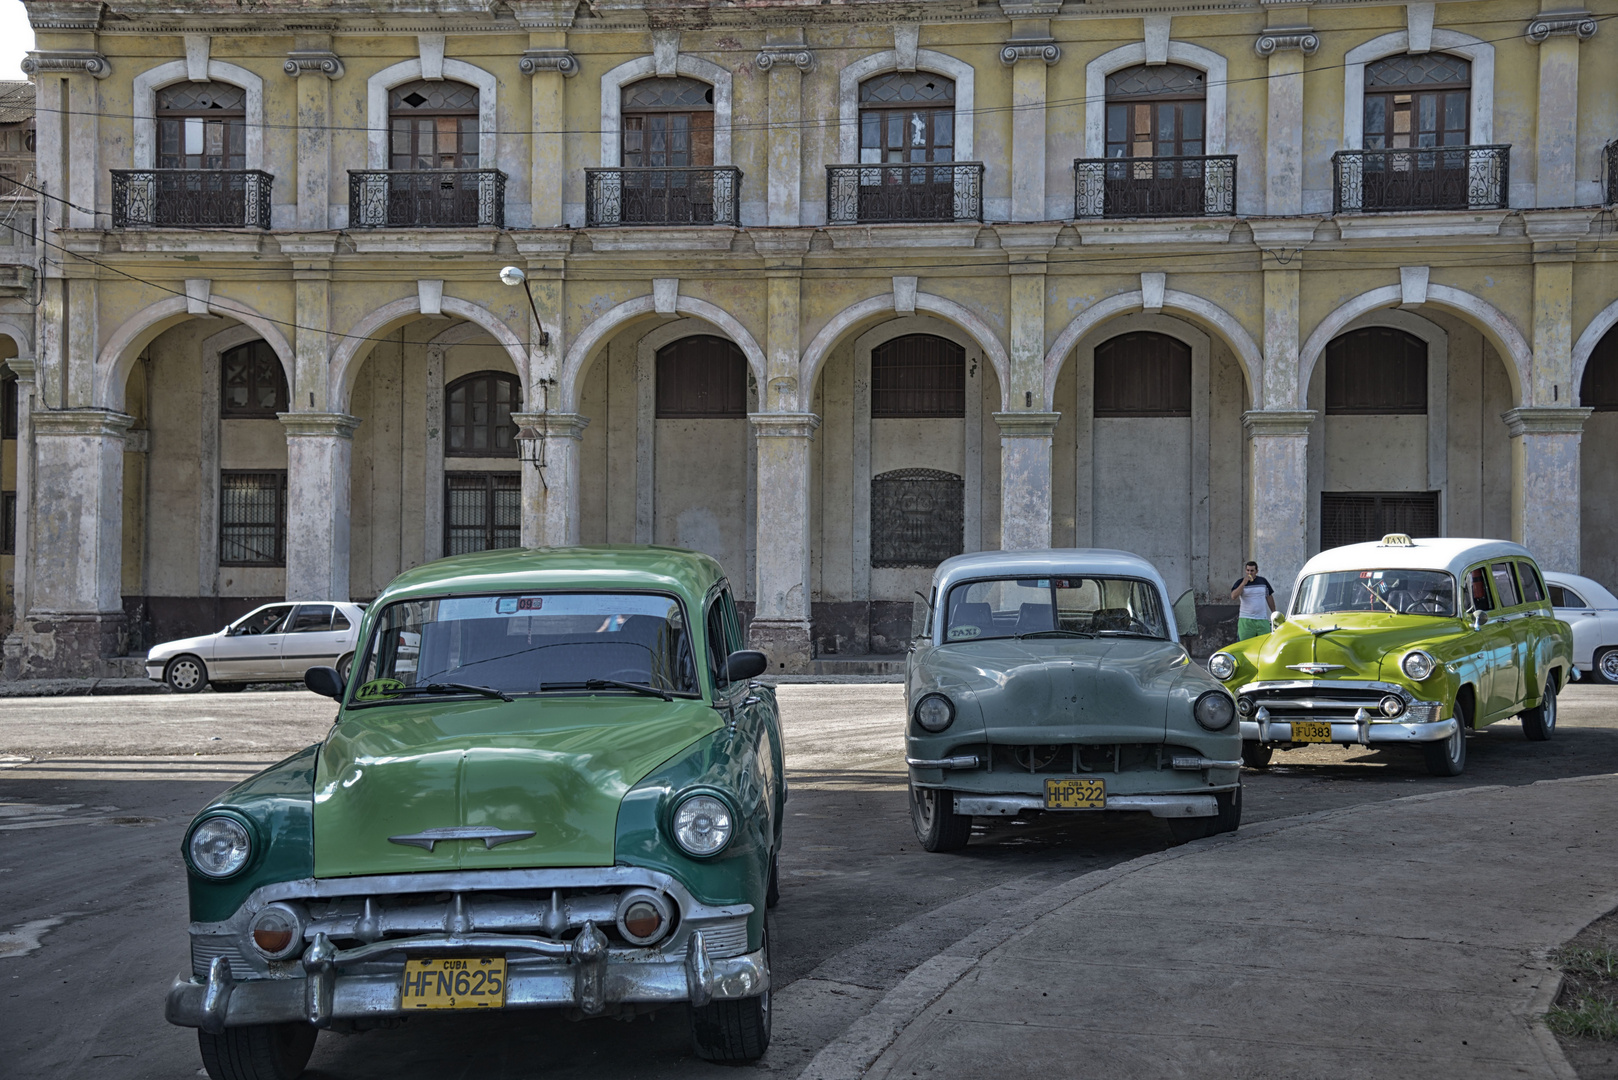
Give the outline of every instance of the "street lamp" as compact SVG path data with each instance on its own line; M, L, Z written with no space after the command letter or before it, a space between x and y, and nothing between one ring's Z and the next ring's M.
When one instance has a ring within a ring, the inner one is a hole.
M539 471L543 483L546 462L544 429L525 424L517 432L520 459L532 465ZM513 287L521 285L527 295L535 326L539 327L539 346L549 346L549 336L541 321L523 270L516 266L505 266L498 275L502 283ZM548 393L550 382L542 379L545 401L540 412L548 412Z
M517 266L505 266L499 273L499 277L503 284L514 287L520 285L524 288L534 320L534 325L539 326L539 339L537 343L540 347L547 347L550 343L548 332L544 327L537 310L537 306L532 296L531 289L528 285L525 272Z

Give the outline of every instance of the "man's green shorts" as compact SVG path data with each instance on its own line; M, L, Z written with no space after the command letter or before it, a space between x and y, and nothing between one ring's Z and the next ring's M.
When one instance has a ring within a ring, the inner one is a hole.
M1267 634L1271 631L1270 623L1264 619L1239 618L1237 625L1237 640L1242 640Z

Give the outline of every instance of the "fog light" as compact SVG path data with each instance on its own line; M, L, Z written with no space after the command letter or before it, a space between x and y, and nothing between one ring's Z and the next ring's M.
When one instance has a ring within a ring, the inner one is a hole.
M624 895L618 904L617 926L620 933L625 939L636 945L649 945L663 938L666 934L672 919L672 909L667 899L661 894L647 890L637 890Z
M260 911L251 922L251 937L255 947L268 959L283 959L296 952L302 937L302 920L297 912L282 904L272 904Z
M1402 715L1405 710L1405 703L1401 697L1389 693L1381 699L1379 707L1382 714L1386 717L1392 718Z
M1249 717L1254 713L1256 706L1256 702L1250 697L1244 696L1237 699L1237 710L1240 715L1244 717Z

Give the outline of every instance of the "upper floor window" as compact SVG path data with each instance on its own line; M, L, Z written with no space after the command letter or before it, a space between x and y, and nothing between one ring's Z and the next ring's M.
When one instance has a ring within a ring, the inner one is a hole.
M1106 158L1201 156L1205 154L1205 119L1206 73L1183 65L1165 64L1151 66L1141 65L1114 72L1106 78Z
M892 339L873 349L871 361L871 414L873 418L960 418L965 416L965 349L957 343L935 335L915 334Z
M390 92L390 169L409 171L475 169L479 168L479 92L477 88L460 82L419 80L393 88Z
M160 89L155 97L158 140L158 169L241 170L246 168L245 90L232 84L217 82L182 82Z
M1427 410L1427 344L1418 337L1392 327L1368 327L1338 336L1326 348L1325 407L1326 414L1425 414Z
M713 87L699 80L678 77L645 79L623 88L621 101L622 145L621 163L625 167L652 167L663 168L710 167L714 164Z
M19 382L14 375L8 374L0 378L0 439L18 439L19 421Z
M1149 332L1136 332L1117 336L1097 346L1094 356L1094 416L1104 418L1143 417L1189 417L1191 413L1192 355L1190 345L1167 335Z
M1469 136L1471 70L1468 60L1442 53L1391 56L1365 65L1364 149L1371 150L1467 145Z
M893 72L870 78L859 85L860 163L953 162L955 142L955 82L931 72Z
M747 364L741 350L734 342L713 335L695 335L671 343L658 350L656 358L656 417L661 418L743 418L747 409Z
M1618 411L1618 328L1607 332L1598 343L1587 361L1581 386L1580 405L1600 411Z
M277 414L288 411L288 387L280 360L272 348L261 339L232 348L220 356L221 396L221 416L227 418L275 418Z
M447 454L453 456L494 457L517 457L516 426L511 418L512 413L520 410L520 382L514 375L484 370L458 379L446 388Z

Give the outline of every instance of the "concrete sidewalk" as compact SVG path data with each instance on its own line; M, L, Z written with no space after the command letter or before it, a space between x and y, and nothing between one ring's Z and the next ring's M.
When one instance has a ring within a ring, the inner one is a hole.
M1420 1077L1573 1077L1554 1039L1537 1019L1550 1005L1560 980L1545 955L1618 902L1618 775L1424 795L1262 824L1078 878L986 927L917 969L804 1070L814 1080L929 1077Z

